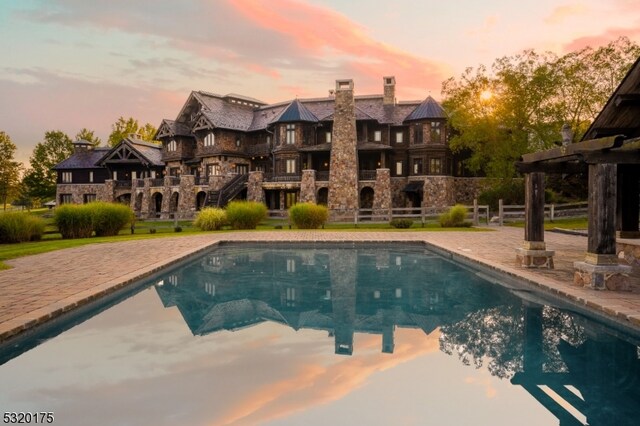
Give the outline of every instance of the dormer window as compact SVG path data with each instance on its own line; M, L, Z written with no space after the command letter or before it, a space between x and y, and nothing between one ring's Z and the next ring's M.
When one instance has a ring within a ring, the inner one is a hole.
M215 136L213 132L211 132L206 135L204 139L204 146L207 147L211 146L215 146Z
M178 151L177 150L177 142L174 140L170 140L167 145L167 151L172 152Z

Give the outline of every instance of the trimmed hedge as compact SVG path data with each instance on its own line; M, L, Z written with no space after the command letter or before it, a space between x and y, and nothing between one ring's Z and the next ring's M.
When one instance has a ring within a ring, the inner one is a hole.
M208 231L219 230L224 226L227 220L226 212L222 209L208 207L203 209L198 213L193 225L204 231Z
M45 230L45 223L43 219L26 213L12 212L0 214L0 243L16 243L40 240Z
M91 237L94 232L96 236L113 236L118 234L134 217L133 213L128 206L118 203L92 202L92 203L81 205L77 205L65 204L55 209L54 220L63 238L86 238Z
M329 213L327 207L323 205L319 205L312 203L298 203L291 207L288 212L290 222L300 229L316 229L325 224L328 219Z
M439 217L439 222L442 227L470 227L472 223L465 221L468 212L465 206L459 204L450 208L450 210Z
M236 230L243 229L255 229L261 221L267 218L267 207L262 203L250 201L233 201L227 205L226 210L227 220L231 227Z
M392 228L405 229L410 228L413 224L413 220L408 218L395 218L397 219L392 219L390 222L390 226L394 227Z

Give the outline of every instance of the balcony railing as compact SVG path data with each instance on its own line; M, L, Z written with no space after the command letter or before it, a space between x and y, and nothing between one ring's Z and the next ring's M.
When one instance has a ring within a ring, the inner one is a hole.
M195 179L195 184L198 185L208 185L209 183L209 177L207 176L200 176Z
M316 174L316 181L329 181L330 172L328 171L317 171Z
M376 170L360 170L359 173L359 180L376 180Z
M172 186L178 186L180 183L180 177L172 176L170 177L169 178L169 185Z
M297 182L301 180L301 176L299 175L283 175L277 176L269 175L265 175L264 180L264 181L271 182Z
M136 186L139 187L143 187L144 185L144 179L135 179Z
M132 184L130 180L128 181L115 180L115 188L122 188L126 189L127 188L131 188Z
M150 186L155 187L160 187L164 186L164 179L162 178L154 178L156 179L151 179L151 181Z

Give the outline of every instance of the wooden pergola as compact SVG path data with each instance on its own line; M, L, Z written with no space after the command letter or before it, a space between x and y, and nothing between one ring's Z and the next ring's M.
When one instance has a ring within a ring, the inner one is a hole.
M518 170L525 174L525 218L526 222L524 247L518 250L518 258L524 267L553 267L553 252L546 251L544 240L544 183L545 173L567 174L584 172L588 173L588 246L584 262L575 262L575 283L599 289L611 289L624 288L626 276L631 268L618 263L616 252L616 230L622 238L639 238L640 188L640 60L637 60L580 142L522 156L517 165Z

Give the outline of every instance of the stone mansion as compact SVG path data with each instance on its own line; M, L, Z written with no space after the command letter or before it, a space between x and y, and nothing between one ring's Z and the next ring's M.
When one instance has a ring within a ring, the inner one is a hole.
M387 211L393 207L427 207L448 205L471 198L468 181L458 177L464 172L460 162L448 149L447 118L442 106L430 96L423 101L396 102L394 77L383 77L383 95L354 95L353 80L339 80L326 98L298 99L270 105L249 97L232 94L223 96L201 91L192 91L175 120L163 119L155 136L161 145L141 141L132 135L113 148L93 147L85 141L74 142L74 154L54 167L57 172L57 203L81 203L97 200L128 202L140 218L190 218L204 206L223 206L232 199L245 199L263 202L272 210L284 210L297 202L325 203L334 214L352 212L357 208Z

